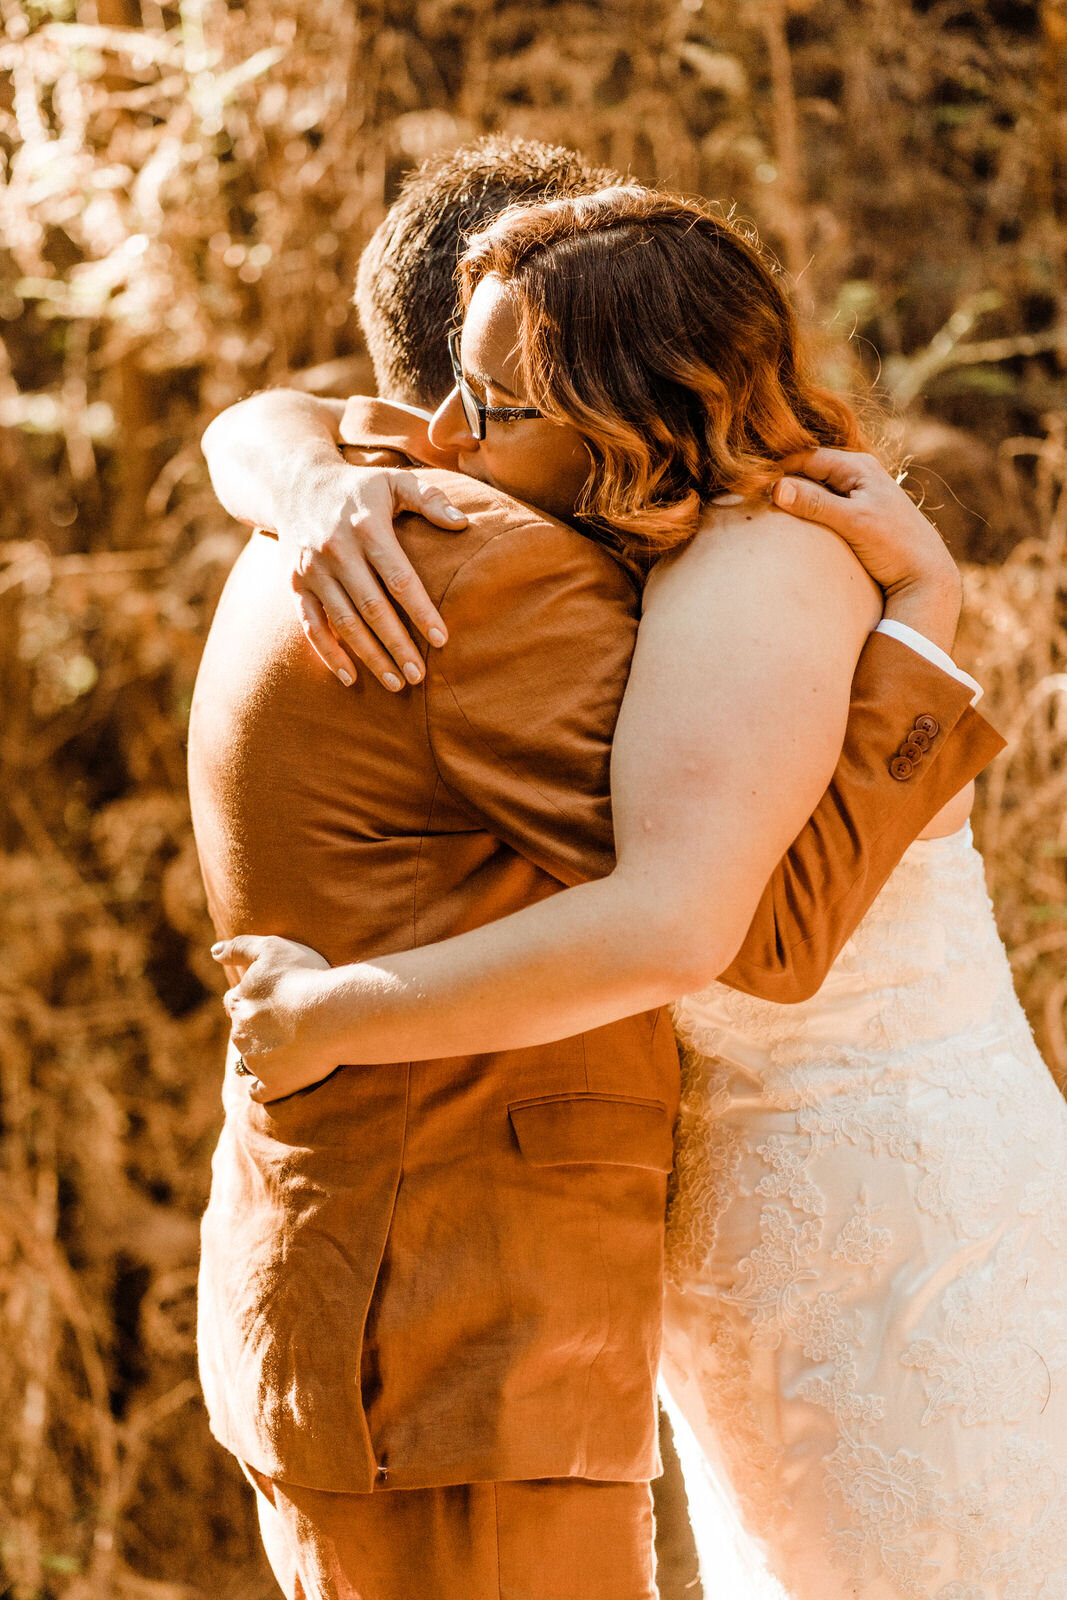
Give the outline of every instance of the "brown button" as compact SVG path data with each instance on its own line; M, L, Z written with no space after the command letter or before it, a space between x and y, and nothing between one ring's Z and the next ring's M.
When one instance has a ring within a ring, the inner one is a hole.
M912 776L915 769L913 762L903 755L899 754L889 762L889 770L892 776L899 781L906 781Z
M909 736L908 742L917 746L924 752L930 749L932 742L932 736L916 727Z
M923 759L924 748L914 737L910 737L900 748L899 755L907 759L914 764L918 764Z
M915 731L927 734L932 738L936 737L940 730L940 726L936 718L929 714L924 714L916 719L914 726Z

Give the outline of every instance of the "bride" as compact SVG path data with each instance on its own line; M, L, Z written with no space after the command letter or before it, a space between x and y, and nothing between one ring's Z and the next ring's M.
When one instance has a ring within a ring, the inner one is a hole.
M683 1094L670 1208L664 1370L674 1405L735 1516L747 1588L727 1591L738 1599L781 1593L796 1600L1063 1600L1067 1597L1067 1299L1057 1253L1067 1234L1067 1108L1036 1051L1011 981L966 819L966 794L913 845L815 996L780 1006L704 981L673 1010L683 1054ZM757 249L702 206L629 187L509 211L473 239L460 266L464 324L455 348L457 386L433 419L430 438L473 473L649 557L638 661L662 635L714 641L755 570L775 573L766 604L826 609L834 624L799 662L792 710L811 748L811 771L790 767L798 807L819 797L840 736L852 667L882 600L852 555L826 530L783 524L766 497L791 454L811 441L855 447L859 432L843 403L803 381L791 315ZM698 802L687 816L686 861L659 860L644 807L655 786L657 713L695 688L647 668L626 694L613 790L621 865L637 837L648 847L625 899L626 870L444 943L331 971L314 952L280 939L238 938L214 949L218 960L247 970L227 998L235 1042L256 1075L252 1096L271 1100L316 1082L338 1066L515 1048L569 1035L666 999L627 956L627 916L655 900L658 874L687 875L694 913L728 942L737 905L699 902L704 861L728 848L745 883L747 840L725 834L714 791L714 741L767 736L759 726L732 730L727 709L697 706L686 727ZM555 429L555 450L521 430L539 416ZM515 414L492 431L478 421L485 405ZM918 719L911 739L919 756L936 731ZM754 793L751 826L778 814ZM707 1585L720 1578L706 1553Z

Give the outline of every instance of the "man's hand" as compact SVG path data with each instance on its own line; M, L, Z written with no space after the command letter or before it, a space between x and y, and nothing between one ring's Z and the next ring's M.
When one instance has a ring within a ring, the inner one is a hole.
M222 964L244 970L239 983L224 994L223 1003L231 1021L231 1037L253 1077L247 1080L251 1098L261 1103L286 1096L328 1077L340 1063L326 1023L327 1001L331 985L321 975L332 971L328 962L310 947L279 937L244 936L213 945L212 956Z
M774 486L774 504L794 515L825 525L844 539L885 594L885 615L911 627L946 651L951 652L963 599L960 575L938 532L874 456L824 447L787 458L782 464L787 474Z
M388 690L396 691L423 678L422 658L391 602L396 601L432 646L445 644L446 626L393 532L394 517L405 511L415 512L439 527L457 533L469 520L437 488L426 486L408 469L350 465L338 457L334 462L320 462L280 505L277 532L283 557L290 566L301 624L310 644L329 669L347 686L355 680L353 659L361 660Z

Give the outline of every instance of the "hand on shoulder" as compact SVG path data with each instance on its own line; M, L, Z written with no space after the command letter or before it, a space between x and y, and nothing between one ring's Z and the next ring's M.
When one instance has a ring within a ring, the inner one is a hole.
M962 602L961 577L937 530L887 469L871 454L822 447L783 461L786 475L773 487L774 502L795 516L824 524L847 542L884 593L886 616L911 626L947 651L951 651Z

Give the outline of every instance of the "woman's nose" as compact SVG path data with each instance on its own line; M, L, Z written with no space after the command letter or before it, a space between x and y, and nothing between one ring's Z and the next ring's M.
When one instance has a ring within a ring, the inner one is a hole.
M458 388L452 390L433 415L429 425L430 442L437 448L450 453L470 454L477 450L478 442L466 419Z

